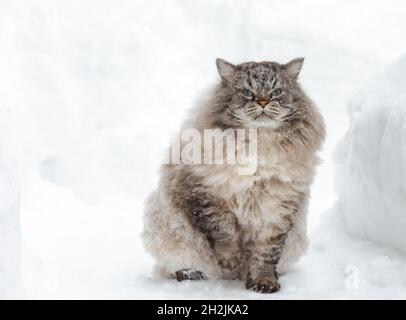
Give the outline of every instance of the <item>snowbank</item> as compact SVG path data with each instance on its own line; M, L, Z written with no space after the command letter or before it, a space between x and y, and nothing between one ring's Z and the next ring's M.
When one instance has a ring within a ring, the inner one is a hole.
M10 296L18 283L19 275L20 247L19 215L18 200L18 193L16 184L14 180L4 168L0 165L0 298Z
M406 253L406 89L406 55L404 55L353 97L350 106L350 128L336 151L335 158L337 170L336 177L336 186L339 198L338 204L348 230L356 236L375 241L380 244L393 247Z

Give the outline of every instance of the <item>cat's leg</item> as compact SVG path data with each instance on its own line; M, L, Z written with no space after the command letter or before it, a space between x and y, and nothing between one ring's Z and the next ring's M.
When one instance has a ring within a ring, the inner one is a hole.
M277 267L281 258L287 237L294 224L294 217L295 210L287 210L286 207L281 207L280 217L279 221L266 223L258 230L255 233L255 238L250 240L246 246L249 251L249 263L246 284L247 289L262 293L272 293L277 291L281 288L278 279ZM296 202L293 207L297 208ZM292 206L293 201L288 204Z
M144 217L143 241L146 249L155 259L155 265L153 269L153 275L158 278L177 279L186 278L184 270L196 270L200 271L208 278L221 278L221 269L218 264L215 256L207 240L203 234L195 229L191 224L188 217L182 212L175 211L170 205L164 193L160 192L154 192L146 203L146 211Z
M191 223L204 234L213 250L219 264L222 268L231 271L235 270L240 265L242 257L242 249L240 233L237 219L234 213L229 210L226 205L219 200L217 202L210 196L201 194L196 196L192 201L193 205L187 210Z
M266 293L270 293L278 291L280 288L278 281L278 277L276 269L281 256L284 243L287 233L274 226L269 226L274 230L273 234L270 238L265 234L259 235L257 239L251 243L249 264L246 282L246 288L257 292Z
M240 266L242 258L242 246L240 232L237 217L228 205L227 201L215 195L206 187L201 183L201 177L196 176L185 170L176 176L173 186L170 191L171 205L185 215L195 230L203 234L212 250L219 266L227 273L233 272Z
M292 228L289 232L284 245L281 258L278 264L277 271L279 275L287 272L300 258L306 251L308 246L307 231L307 214L308 200L304 199L301 206L297 210L294 215L294 224Z
M200 271L208 278L235 278L240 264L242 253L237 219L222 201L196 187L197 182L192 183L192 178L182 180L186 183L176 185L164 190L160 190L152 195L147 201L144 222L143 240L147 250L155 257L157 262L154 273L157 277L174 278L185 278L181 275L176 276L177 271L190 270Z

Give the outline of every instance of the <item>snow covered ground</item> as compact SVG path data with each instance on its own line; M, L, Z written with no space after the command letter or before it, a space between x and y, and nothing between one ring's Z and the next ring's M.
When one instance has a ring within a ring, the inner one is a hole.
M386 212L395 220L378 235L359 231L358 227L370 221L362 203L354 205L341 178L337 180L339 201L334 188L333 151L349 126L347 107L351 98L353 110L366 105L372 86L357 94L367 81L406 51L404 38L406 6L401 0L374 1L362 0L342 1L308 0L207 1L45 0L0 0L0 148L5 165L0 171L0 191L4 193L4 175L16 183L14 191L0 201L0 209L5 208L16 219L19 207L21 230L21 280L17 290L0 292L0 297L43 298L237 298L241 299L318 298L406 298L406 257L399 251L405 248L405 219L402 213L405 195L397 192L406 179L399 177L378 187L399 188L385 197L385 201L399 201L396 210ZM273 60L284 62L298 56L307 57L301 77L303 86L323 112L327 122L328 138L322 153L323 162L313 188L309 222L311 245L309 251L292 272L281 278L283 289L279 293L265 296L245 291L243 283L205 281L180 283L151 279L152 260L143 250L139 237L144 199L156 185L159 161L169 137L180 124L188 108L201 91L217 79L214 59L219 56L234 62L249 60ZM11 228L1 218L7 214L0 213L0 234L5 229L15 241L0 239L0 263L18 266L18 258L5 254L6 249L18 253L19 234L17 222ZM385 149L388 159L380 164L397 169L405 150L395 149L392 158ZM341 147L337 154L340 176L351 178L350 166L344 166ZM350 134L369 135L366 131L352 122ZM379 164L372 154L366 153L356 160ZM397 124L393 134L399 138L393 143L402 144L401 124ZM12 279L13 275L1 272L0 287ZM345 141L363 147L364 140L349 141L348 134ZM380 90L377 99L389 98ZM352 120L363 114L351 111ZM392 234L391 225L398 225L399 230ZM405 93L396 104L400 110ZM373 144L373 134L365 142ZM398 122L405 117L392 115ZM383 87L388 83L378 78Z

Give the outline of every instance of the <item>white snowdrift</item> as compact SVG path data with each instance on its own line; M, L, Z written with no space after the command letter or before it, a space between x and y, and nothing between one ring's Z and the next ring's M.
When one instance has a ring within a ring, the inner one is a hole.
M20 246L19 215L18 200L18 193L16 183L12 177L4 167L0 165L0 297L6 297L10 296L18 284L19 276Z
M336 176L336 186L339 198L338 204L347 228L353 235L379 243L386 246L391 246L406 253L406 55L404 55L353 97L350 106L350 128L341 142L336 152L335 157L337 171Z

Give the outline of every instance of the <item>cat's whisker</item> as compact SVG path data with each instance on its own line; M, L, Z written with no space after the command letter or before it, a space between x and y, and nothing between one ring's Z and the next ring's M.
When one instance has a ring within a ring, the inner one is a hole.
M232 114L233 116L236 120L237 121L241 123L243 123L247 121L240 116L234 113Z
M291 120L295 118L299 115L301 114L302 109L295 109L293 110L292 111L292 112L282 117L281 120L284 121Z

